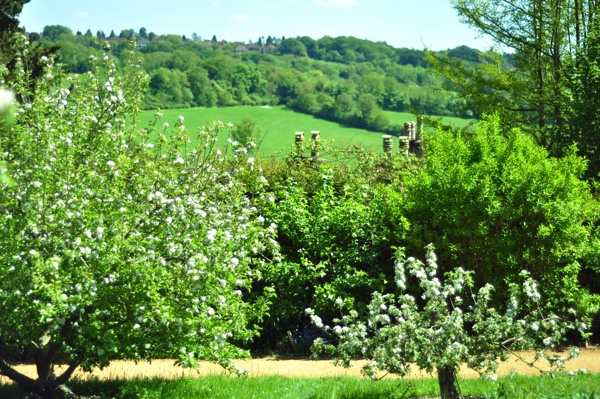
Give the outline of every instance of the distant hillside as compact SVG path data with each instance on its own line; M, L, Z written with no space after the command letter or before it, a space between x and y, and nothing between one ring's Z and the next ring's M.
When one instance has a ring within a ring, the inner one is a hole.
M219 41L215 36L210 40L172 35L157 36L143 28L136 32L130 29L108 35L100 31L94 35L89 30L83 34L59 25L45 27L40 39L60 45L61 60L71 72L82 73L89 69L89 56L96 51L94 43L97 38L109 41L111 55L119 60L130 48L130 38L137 38L137 51L150 78L149 90L144 100L144 109L252 105L284 105L294 110L353 127L394 134L402 132L402 126L392 122L383 111L414 112L425 114L465 117L477 117L466 103L443 89L443 80L431 72L423 50L393 47L383 42L373 42L352 37L326 37L316 40L306 36L294 38L260 38L254 43L246 43ZM480 52L464 45L438 53L464 61L476 69L480 61Z

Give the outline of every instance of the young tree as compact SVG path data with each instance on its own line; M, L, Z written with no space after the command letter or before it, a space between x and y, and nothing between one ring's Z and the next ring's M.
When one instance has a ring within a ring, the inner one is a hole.
M232 138L237 141L244 146L248 146L252 142L256 141L259 134L260 134L260 130L256 121L250 117L246 116L245 115L239 123L234 126L232 133Z
M15 184L0 191L0 372L17 383L24 390L48 398L65 396L65 384L78 367L87 370L108 365L112 359L174 358L182 366L197 366L197 359L208 359L231 368L231 359L247 354L230 342L246 342L256 333L247 320L260 318L266 301L247 303L242 299L256 275L253 269L274 249L273 232L244 195L245 188L238 176L245 173L245 182L253 182L253 164L246 161L245 148L217 148L217 137L224 127L220 124L202 127L197 131L198 147L189 146L189 133L181 117L174 126L151 124L148 130L136 127L140 101L148 78L134 59L124 60L125 69L121 72L105 53L93 58L91 73L67 77L49 59L35 96L17 105L16 122L1 137L0 148ZM32 356L37 368L37 378L24 375L11 366L12 360ZM12 81L3 80L7 70L2 66L0 84L12 87L18 99L26 75ZM53 367L59 361L68 367L60 373Z
M442 399L460 399L456 376L461 365L466 364L484 376L494 379L498 361L506 361L508 354L516 350L539 348L532 366L541 357L546 358L552 366L560 370L568 358L577 357L578 349L572 349L567 359L547 353L561 343L568 328L586 328L584 323L570 323L553 314L547 314L542 310L541 297L537 290L537 284L526 271L521 272L522 284L513 283L510 287L510 298L504 312L492 304L493 287L487 283L474 294L473 273L458 268L441 276L438 271L437 262L433 247L428 246L425 264L413 258L404 259L402 251L396 251L395 280L398 290L397 294L374 293L368 308L367 320L362 320L354 309L336 321L333 329L323 325L322 320L310 309L306 309L315 325L332 333L340 341L334 346L321 338L315 341L314 352L335 355L334 363L348 367L352 359L363 358L371 361L362 368L364 373L374 379L378 379L378 372L383 371L404 376L409 374L413 363L426 372L437 374ZM407 279L415 279L420 297L407 293L407 286L413 282ZM343 312L344 300L340 297L336 302Z

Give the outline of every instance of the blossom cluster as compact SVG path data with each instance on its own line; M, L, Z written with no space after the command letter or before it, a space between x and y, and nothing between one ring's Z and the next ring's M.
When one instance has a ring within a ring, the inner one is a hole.
M338 364L349 365L352 359L363 358L370 360L363 368L364 373L375 379L381 371L404 375L410 373L411 364L429 372L447 370L457 371L462 364L466 364L484 376L494 379L499 360L506 360L508 353L521 349L538 348L535 361L544 357L555 369L561 369L567 360L577 356L577 350L572 350L568 356L551 355L549 351L561 343L567 329L586 327L580 324L571 323L543 311L536 283L527 272L521 272L522 285L512 284L510 288L511 295L505 310L499 310L491 306L493 287L487 283L474 294L473 273L459 268L440 278L434 248L429 245L425 263L413 258L405 259L401 249L396 253L395 278L398 292L394 294L373 293L367 314L363 317L355 310L334 321L334 327L326 326L312 309L306 309L313 323L335 336L336 345L320 338L313 347L314 352L333 354ZM418 298L407 292L409 278L420 286ZM341 299L336 302L342 311L345 303Z

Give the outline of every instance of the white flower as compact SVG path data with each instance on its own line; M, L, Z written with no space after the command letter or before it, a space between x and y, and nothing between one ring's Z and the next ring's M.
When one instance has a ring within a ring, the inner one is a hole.
M212 229L207 232L207 238L211 243L214 242L216 237L217 231L216 229Z
M165 129L167 127L169 127L169 123L167 122L165 122L164 125Z
M42 186L42 183L38 181L34 181L32 184L37 188L38 188Z
M11 109L14 103L14 96L12 92L5 89L0 89L0 114L6 113L10 109Z
M253 163L254 165L254 161L255 161L253 157L249 157L251 158L248 158L247 162L252 165Z
M184 164L184 162L183 158L179 157L174 161L174 163L183 164Z
M136 323L133 327L133 329L139 329L140 327L140 325Z
M107 163L108 166L112 168L113 167L115 166L115 162L114 162L111 160L110 159Z

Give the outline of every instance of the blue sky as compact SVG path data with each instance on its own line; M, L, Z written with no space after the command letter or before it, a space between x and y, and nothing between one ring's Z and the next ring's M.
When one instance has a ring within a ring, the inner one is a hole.
M215 34L219 40L236 41L257 41L260 36L288 37L309 36L316 39L325 36L349 36L376 41L384 41L395 47L422 48L427 47L437 51L465 44L480 49L489 49L491 42L484 38L479 38L476 32L460 22L449 0L199 0L193 1L165 0L33 0L25 5L20 16L21 25L29 31L42 31L44 26L57 24L69 27L75 32L90 29L95 34L97 30L103 30L107 35L113 29L117 34L123 29L133 29L137 32L141 26L158 34L172 33L191 37L194 32L204 39L210 39Z

